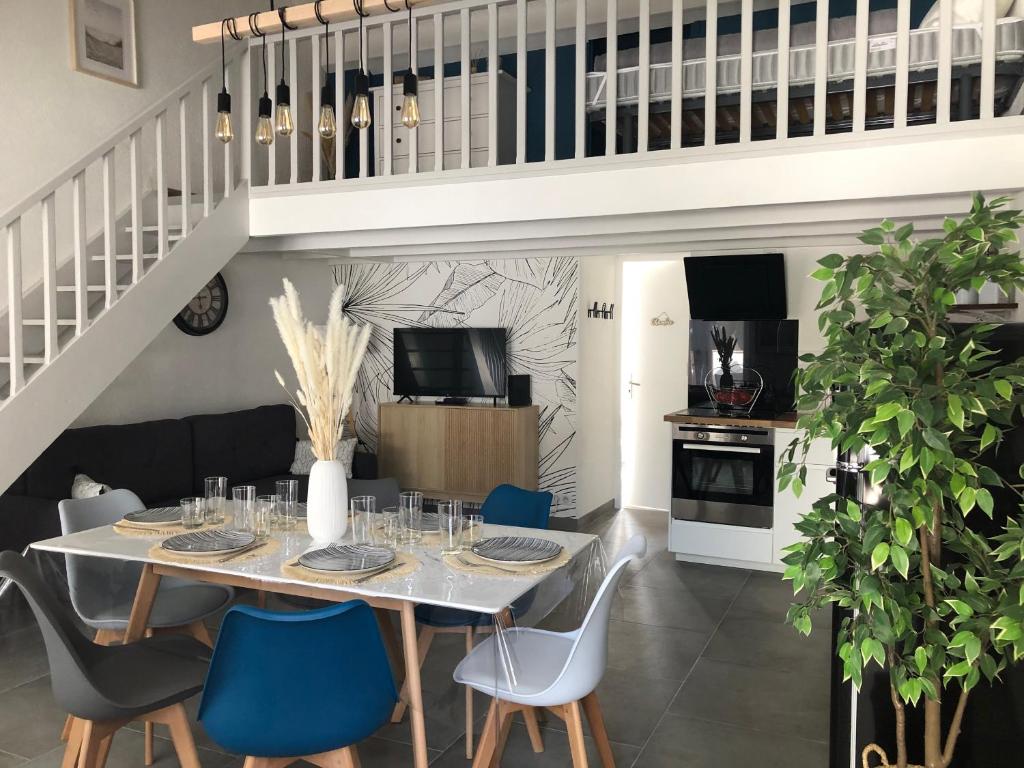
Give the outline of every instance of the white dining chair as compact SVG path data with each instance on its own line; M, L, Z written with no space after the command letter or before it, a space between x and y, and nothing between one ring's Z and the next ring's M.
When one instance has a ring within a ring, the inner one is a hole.
M515 712L523 713L535 753L543 751L543 744L537 722L535 709L547 709L566 722L574 768L586 768L587 760L583 734L581 709L585 712L604 767L613 768L614 761L595 690L606 669L608 627L612 602L619 581L628 563L643 556L646 551L646 539L639 534L630 539L616 557L579 629L564 633L528 628L512 628L492 636L479 645L459 663L454 673L454 681L493 697L472 768L485 768L499 763ZM514 681L509 681L510 667ZM499 649L497 642L507 646Z

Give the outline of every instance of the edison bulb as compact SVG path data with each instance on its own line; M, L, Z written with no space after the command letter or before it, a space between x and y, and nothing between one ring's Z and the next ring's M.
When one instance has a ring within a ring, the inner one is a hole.
M404 126L409 129L415 129L420 123L421 117L418 102L418 98L416 94L406 94L404 98L401 114L401 121Z
M325 139L331 139L335 137L337 130L336 118L333 106L329 104L323 104L321 107L318 124L318 131L321 137Z
M288 136L293 133L294 127L290 105L279 103L276 107L276 132L282 136Z
M230 142L234 137L233 129L229 112L219 112L217 119L215 131L215 135L217 139L224 143Z
M371 124L372 120L370 110L368 96L365 94L359 94L355 96L352 112L351 122L354 127L361 130L368 128Z
M259 116L257 123L255 138L258 144L268 146L272 144L274 140L274 127L269 116Z

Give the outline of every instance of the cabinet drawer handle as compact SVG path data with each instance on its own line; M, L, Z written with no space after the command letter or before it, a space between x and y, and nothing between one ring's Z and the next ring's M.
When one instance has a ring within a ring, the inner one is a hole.
M837 483L838 470L834 467L826 469L826 481L833 484Z
M399 137L396 138L396 143L399 144L403 143L402 142L402 139Z

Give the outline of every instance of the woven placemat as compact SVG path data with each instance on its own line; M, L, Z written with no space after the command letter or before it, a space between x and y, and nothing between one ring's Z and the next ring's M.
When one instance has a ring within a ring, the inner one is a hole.
M186 529L180 523L163 526L140 526L122 521L112 525L113 530L120 535L131 537L159 537L163 538L195 531L206 531L224 528L225 523L211 524L205 524L197 528Z
M444 555L444 564L453 570L479 575L498 576L526 576L546 574L561 568L572 560L572 556L564 547L562 551L557 557L542 563L520 566L505 564L498 566L481 558L469 551L465 551L457 555ZM472 565L468 565L459 559L462 558Z
M168 563L193 565L204 564L239 563L267 556L275 553L280 549L281 543L275 539L271 539L263 544L237 556L233 556L229 554L217 557L213 556L192 556L184 554L174 553L164 549L158 544L153 545L148 552L150 558Z
M416 572L422 567L422 563L415 555L405 552L397 552L396 559L402 563L395 568L360 582L361 576L349 576L313 571L291 563L284 563L281 567L281 574L289 578L312 583L339 586L351 586L358 582L360 587L388 581L408 576Z

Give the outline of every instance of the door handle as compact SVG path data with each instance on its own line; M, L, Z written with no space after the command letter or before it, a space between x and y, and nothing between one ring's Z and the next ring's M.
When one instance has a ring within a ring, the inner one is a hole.
M640 382L630 380L627 383L627 388L629 392L630 397L634 396L633 395L633 388L641 386Z
M686 450L701 450L717 452L740 453L762 453L760 448L745 446L727 446L707 444L701 444L683 443L681 447Z

